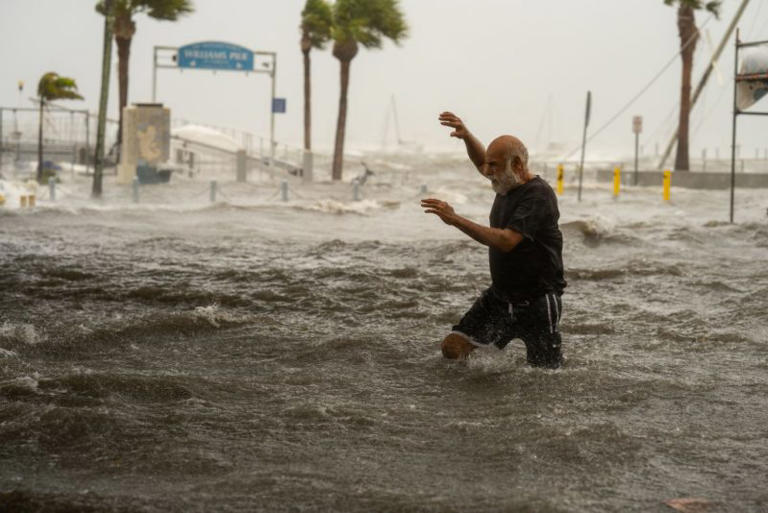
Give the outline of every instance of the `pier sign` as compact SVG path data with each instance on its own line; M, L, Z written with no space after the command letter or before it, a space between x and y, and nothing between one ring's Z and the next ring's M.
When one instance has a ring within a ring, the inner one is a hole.
M177 63L179 68L186 68L243 71L253 71L254 65L254 52L242 46L221 42L200 42L179 47L177 55Z

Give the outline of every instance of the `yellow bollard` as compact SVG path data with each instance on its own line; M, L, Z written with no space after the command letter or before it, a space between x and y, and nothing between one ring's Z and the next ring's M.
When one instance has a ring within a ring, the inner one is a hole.
M670 201L671 172L670 169L664 171L663 186L663 196L665 201Z
M557 168L557 194L562 196L564 189L564 166L560 163Z
M27 205L27 196L23 195L21 196L20 197L20 206L21 208L25 208Z
M613 194L614 198L618 198L620 191L620 175L621 171L619 167L614 168L613 185Z
M0 207L4 206L5 202L5 196L2 194L0 194Z
M29 207L35 207L36 197L34 194L30 194L28 198L28 203Z

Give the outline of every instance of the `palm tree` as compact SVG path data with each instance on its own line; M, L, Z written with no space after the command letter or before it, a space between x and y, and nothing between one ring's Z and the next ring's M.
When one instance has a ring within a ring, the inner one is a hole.
M699 34L695 21L694 11L704 9L718 16L721 5L721 0L704 2L703 0L663 0L666 5L678 5L677 20L679 35L681 43L682 75L681 95L676 156L675 163L675 170L689 171L689 122L691 106L691 80L693 65L693 57Z
M311 77L310 72L311 64L309 55L312 48L323 49L331 36L332 14L330 5L324 0L307 0L302 12L301 25L301 50L303 54L304 70L304 147L307 151L311 150Z
M37 175L36 176L38 183L43 183L43 115L46 102L63 99L84 99L81 95L77 93L77 86L74 79L60 76L54 72L48 72L43 75L38 84L39 110L38 157Z
M127 104L128 94L130 47L136 28L133 15L146 12L149 17L163 21L175 21L181 16L194 11L190 0L115 0L114 13L115 18L113 29L118 52L119 115L119 122L117 139L118 147L122 141L122 131L123 109ZM106 15L105 0L99 0L96 5L96 9L101 15Z
M332 36L334 40L333 55L340 61L341 73L341 85L332 174L333 180L341 180L342 176L343 157L350 65L357 53L360 45L370 49L377 49L382 47L384 37L398 43L407 35L407 26L397 0L337 0L333 7L333 19Z

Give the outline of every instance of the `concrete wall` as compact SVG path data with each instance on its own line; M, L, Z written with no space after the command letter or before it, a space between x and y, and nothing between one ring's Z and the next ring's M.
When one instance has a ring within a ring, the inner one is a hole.
M154 165L167 161L170 157L170 110L159 104L135 104L124 108L123 113L123 138L121 152L121 159L118 169L118 183L126 184L131 183L136 174L136 168L139 163Z
M694 189L729 189L731 182L731 173L723 173L672 171L671 183L672 187L680 187ZM736 187L747 188L768 188L768 174L760 173L742 173L736 172ZM638 171L638 186L663 186L663 172L657 171ZM597 170L597 182L613 183L613 170ZM621 170L621 185L634 185L634 172Z

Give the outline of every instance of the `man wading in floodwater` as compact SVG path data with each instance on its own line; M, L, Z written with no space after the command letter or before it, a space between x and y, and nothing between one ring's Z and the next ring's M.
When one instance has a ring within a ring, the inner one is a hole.
M489 247L489 256L492 285L485 290L442 343L443 356L450 359L465 359L475 348L494 345L502 350L513 338L521 338L527 347L527 362L536 367L558 368L562 362L559 322L562 309L561 296L566 285L563 275L562 250L562 235L558 227L559 211L555 194L547 182L529 172L527 150L520 140L508 135L498 137L485 149L480 141L470 133L460 118L449 112L439 115L440 124L454 128L450 136L464 140L469 157L482 175L490 180L496 195L490 214L490 227L477 224L456 214L448 203L432 198L421 200L425 213L436 214L446 224L454 226L475 240Z

